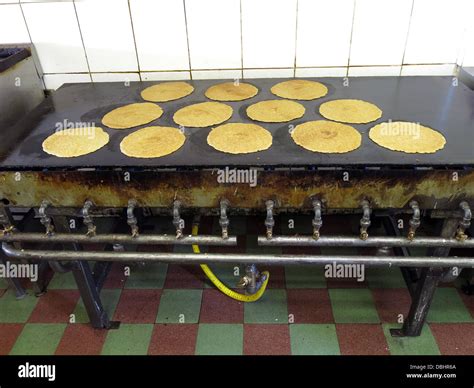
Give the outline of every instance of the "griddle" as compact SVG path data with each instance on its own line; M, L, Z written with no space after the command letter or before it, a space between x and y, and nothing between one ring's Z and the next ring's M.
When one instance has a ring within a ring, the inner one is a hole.
M127 86L122 83L84 83L63 85L12 130L24 134L23 140L0 159L0 169L28 169L131 168L221 167L225 166L285 167L310 166L322 167L336 166L431 166L435 167L452 166L474 167L474 92L462 84L454 85L452 77L362 77L349 79L350 87L344 86L342 78L305 78L326 84L330 92L325 97L311 101L298 101L306 107L306 113L303 118L286 123L269 124L260 123L273 134L273 145L270 149L257 153L242 155L231 155L219 152L207 145L206 138L212 128L185 128L187 141L179 151L165 157L150 159L129 158L121 153L119 146L123 138L136 130L150 125L177 126L172 119L174 113L182 107L201 102L210 101L203 95L208 87L226 81L222 80L188 81L196 88L193 94L179 100L160 104L164 111L163 116L149 124L126 130L109 129L101 124L101 118L114 108L136 102L143 102L139 92L158 82L134 82ZM331 100L345 98L361 99L374 103L382 109L384 115L378 120L368 124L353 126L362 133L362 146L353 152L342 154L326 154L310 152L296 145L289 135L290 124L294 126L307 121L324 119L318 112L321 103ZM374 125L389 120L418 122L441 132L448 139L444 149L433 154L407 154L382 148L371 141L368 136L369 129ZM103 128L110 134L110 143L97 152L77 158L57 158L42 151L42 141L55 131L56 125L66 120L72 122L87 122ZM270 87L286 79L246 79L260 90L257 96L241 102L225 102L235 110L229 122L255 123L246 116L246 107L259 101L279 98L270 93Z

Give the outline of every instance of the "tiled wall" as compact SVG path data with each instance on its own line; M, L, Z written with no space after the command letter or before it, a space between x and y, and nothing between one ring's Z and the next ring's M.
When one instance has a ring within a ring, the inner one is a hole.
M0 43L31 42L35 45L46 88L53 89L65 82L223 78L334 76L400 75L436 74L451 75L460 64L474 66L473 0L66 0L58 1L36 0L0 0Z

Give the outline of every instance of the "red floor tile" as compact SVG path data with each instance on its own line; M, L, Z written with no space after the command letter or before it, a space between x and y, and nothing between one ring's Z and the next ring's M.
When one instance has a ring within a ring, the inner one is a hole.
M168 270L164 286L165 289L202 289L204 286L205 276L202 270L199 265L178 265L172 264L168 266Z
M111 269L103 286L104 289L122 289L126 280L125 271L125 265L118 263L114 263L111 268Z
M474 319L474 295L467 295L461 291L458 291L464 303L470 312L471 315Z
M378 314L382 322L398 322L399 313L406 317L409 311L411 300L408 290L404 289L371 289Z
M0 355L8 355L15 343L23 328L23 324L0 324Z
M222 293L218 290L212 289L205 289L203 292L202 303L200 317L200 323L243 323L244 315L244 307L242 302L235 301Z
M334 321L329 295L327 289L313 289L309 290L305 289L287 289L288 310L288 314L292 314L294 318L294 323L333 323Z
M474 323L465 323L443 324L439 324L431 324L429 325L439 347L441 354L446 355L474 355Z
M49 290L47 293L40 297L38 302L29 319L29 323L68 323L71 315L74 311L80 296L78 290Z
M389 352L383 331L382 326L378 324L336 324L336 329L338 337L340 349L342 355L388 355Z
M262 265L257 267L260 272L267 271L270 273L270 279L267 288L272 289L283 289L286 287L285 272L285 268L280 266L266 266Z
M198 329L198 324L173 324L169 325L159 324L155 324L148 352L148 354L153 355L193 355L195 351L195 347Z
M71 324L67 326L59 344L56 350L56 355L99 355L101 351L108 331L106 330L93 329L90 324Z
M122 323L154 323L157 315L161 293L161 290L144 290L126 289L122 291L114 316L114 320L122 321Z
M246 324L244 327L244 355L290 355L291 351L290 338L288 325L270 324Z

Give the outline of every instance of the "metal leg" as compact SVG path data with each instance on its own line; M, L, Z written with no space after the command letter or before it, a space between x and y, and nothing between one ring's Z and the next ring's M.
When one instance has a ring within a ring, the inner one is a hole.
M408 316L407 316L401 329L390 329L392 337L416 336L420 335L433 299L434 293L441 277L443 272L442 269L424 268L421 273L421 276L417 284L415 293L412 297L412 302Z
M393 329L390 331L392 336L396 337L413 336L418 336L420 335L432 302L437 285L447 273L447 269L437 268L421 268L420 278L416 283L415 293L411 292L412 299L412 303L408 314L401 329ZM443 221L441 233L441 237L452 237L456 232L459 222L457 219L447 219ZM449 255L450 248L437 248L428 252L433 256L445 257Z

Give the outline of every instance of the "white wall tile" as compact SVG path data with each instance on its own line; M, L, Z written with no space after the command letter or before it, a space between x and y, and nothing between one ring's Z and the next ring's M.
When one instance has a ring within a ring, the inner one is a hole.
M401 65L402 63L412 7L412 0L357 0L355 9L350 58L350 66L369 65Z
M296 67L339 66L347 66L349 57L354 5L354 0L336 0L328 1L298 0L298 7L297 43Z
M130 0L131 11L139 59L140 68L142 71L165 70L189 70L189 60L184 9L183 1L173 0Z
M250 68L293 67L295 59L296 17L296 0L242 0L242 28L243 50L243 62L244 68Z
M406 51L404 60L404 64L455 63L460 50L460 44L462 41L462 34L465 26L462 20L462 0L415 0L410 30L408 37ZM470 15L471 19L472 24L472 15ZM472 41L470 45L474 45Z
M319 68L296 68L296 72L295 76L298 77L346 77L347 73L347 67L323 67Z
M93 83L94 82L129 82L140 81L140 78L139 73L91 73Z
M0 0L0 4L6 4L19 3L19 0Z
M243 69L243 78L294 78L294 68L288 68L286 69Z
M225 69L240 68L242 64L241 59L241 39L240 16L240 0L186 0L186 11L191 64L192 69Z
M349 67L348 76L351 77L380 76L399 76L401 71L401 66L365 66L361 67Z
M466 32L466 34L464 40L464 46L463 55L461 61L462 66L470 67L474 66L474 24L471 24Z
M0 5L0 14L1 18L0 27L0 43L6 44L21 43L29 43L30 40L26 26L19 4L15 5L15 4L10 5Z
M31 38L36 48L42 68L45 73L55 73L88 72L88 67L73 3L69 2L56 2L52 3L30 3L22 5Z
M51 90L56 90L65 83L91 82L91 78L90 74L46 74L42 77L46 86L46 89Z
M78 18L91 72L126 71L137 71L138 67L132 29L129 9L127 0L75 0Z
M142 72L140 73L142 81L152 81L173 80L188 80L192 77L190 77L190 72L188 71L179 71L177 72Z
M401 75L404 76L449 76L453 75L456 68L456 64L443 64L441 65L404 65L402 68Z
M192 70L192 78L197 80L200 79L242 79L242 70L203 70L199 71Z

